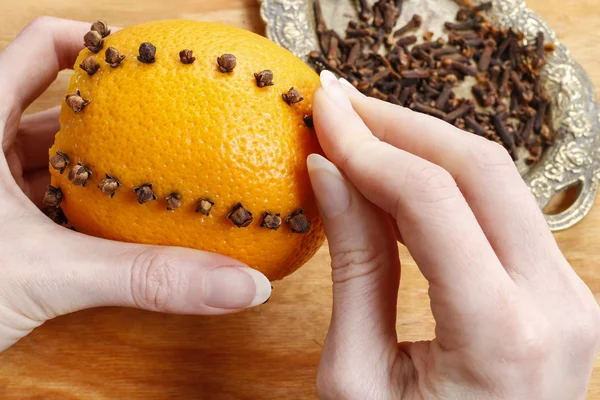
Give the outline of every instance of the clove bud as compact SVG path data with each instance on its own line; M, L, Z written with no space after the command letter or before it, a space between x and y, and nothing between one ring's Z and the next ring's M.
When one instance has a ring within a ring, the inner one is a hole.
M204 215L209 216L212 209L215 203L209 199L207 198L201 198L198 202L197 209L196 207L196 212L198 212Z
M78 88L76 94L68 94L65 99L69 108L75 112L75 114L79 114L84 108L86 106L90 103L89 100L85 100L82 96L81 98L81 93Z
M225 73L229 73L233 71L236 66L236 57L232 54L224 54L216 59L221 72Z
M400 37L411 31L421 27L423 20L421 16L416 14L408 21L408 23L407 24L396 31L393 35L395 37Z
M48 217L54 222L60 225L66 224L69 222L68 221L63 211L60 207L49 207L44 210L44 214Z
M367 21L372 17L373 13L367 1L368 0L359 0L360 10L359 16L361 20L366 21Z
M84 35L84 46L94 53L98 53L102 49L104 42L101 34L94 30L91 30Z
M192 64L195 60L196 59L193 55L192 51L188 49L183 49L185 50L180 51L179 55L180 59L183 64Z
M231 212L226 217L231 220L237 227L246 227L251 224L253 220L253 216L251 212L245 209L239 201L233 208Z
M90 102L90 101L83 99L79 90L77 90L76 94L68 94L66 97L66 104L73 110L75 114L77 114L83 110L85 106L87 106Z
M63 195L61 189L53 186L49 185L44 195L43 200L43 204L48 207L58 207L63 199Z
M64 153L60 151L56 151L56 155L51 158L50 161L51 166L56 170L57 170L62 174L68 165L69 164L69 160L68 156Z
M95 74L98 70L100 66L97 62L94 56L89 56L80 64L80 68L87 72L90 76Z
M113 47L109 47L106 49L105 56L105 60L111 67L115 68L119 66L120 64L126 57L125 55L121 55L117 49Z
M275 213L268 212L268 211L264 213L263 220L260 226L263 227L274 230L278 230L281 225L282 221L282 220L279 213L275 214Z
M133 189L137 197L139 204L144 204L151 201L156 200L156 196L153 191L152 189L152 185L151 183L147 183Z
M100 20L95 22L91 25L91 29L89 30L98 32L103 38L107 36L111 33L111 31L105 21Z
M68 179L75 185L81 185L82 187L86 187L88 179L93 175L90 169L89 169L80 162L78 162L70 171L68 175Z
M181 207L181 195L177 193L172 193L165 197L165 199L167 206L167 210L169 211L173 211Z
M305 124L308 128L314 128L314 126L313 115L305 115L303 118L303 120Z
M106 173L106 178L100 182L98 186L104 194L110 196L112 199L116 193L117 189L121 186L121 183L116 179L107 174Z
M282 94L283 99L287 104L291 106L304 100L304 99L298 91L292 87L287 93Z
M303 209L298 209L289 215L285 218L285 222L289 224L292 232L302 234L307 233L310 229L311 224L307 217L303 213Z
M254 73L254 76L256 80L257 86L260 88L267 86L272 86L274 85L273 80L273 72L270 70L264 70L258 73Z
M155 58L156 52L156 47L152 44L148 42L145 42L140 45L139 50L139 56L137 57L140 62L146 63L151 64L149 63L153 63L157 60Z

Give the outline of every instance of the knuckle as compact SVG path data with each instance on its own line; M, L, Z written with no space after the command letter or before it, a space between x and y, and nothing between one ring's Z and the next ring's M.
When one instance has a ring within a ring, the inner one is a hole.
M383 253L375 251L375 249L364 248L353 250L345 250L337 252L332 256L332 280L334 284L337 284L369 275L384 265Z
M565 336L579 348L585 351L598 348L600 341L600 311L596 308L592 310L583 310L570 313L566 329Z
M172 311L173 300L177 293L181 292L182 281L180 272L173 264L169 257L162 253L152 250L143 250L134 260L131 267L131 291L134 302L139 308L165 312Z
M509 363L515 365L536 367L546 362L550 355L550 351L553 347L554 338L551 324L543 315L531 310L524 310L521 303L516 299L512 299L502 306L503 310L498 316L498 326L504 326L496 332L499 336L495 350L497 358L504 363Z
M453 199L460 196L460 192L454 179L447 170L434 164L427 163L415 162L407 168L405 181L406 187L410 187L415 194L415 200L426 203L438 203L446 200Z
M513 170L515 167L512 158L506 148L496 142L482 138L478 145L471 147L469 152L470 154L469 169L473 169L473 165L477 171L483 170L489 172L490 170L505 171Z
M544 364L549 356L549 351L552 347L552 340L549 329L546 329L546 324L540 321L538 322L527 322L521 323L514 327L514 331L511 342L515 345L510 347L514 350L511 352L504 352L508 355L508 359L518 363L525 363L533 365L537 365Z
M477 355L481 360L489 363L493 370L506 372L501 374L496 374L494 386L498 388L503 388L510 393L512 390L512 386L540 380L555 355L554 351L556 347L549 322L538 316L534 317L529 321L524 321L518 316L515 320L514 315L512 319L504 318L503 326L498 327L495 333L495 339L492 346L488 347L488 351ZM478 374L482 371L478 368L472 372Z
M560 323L561 337L566 343L562 343L580 354L589 354L591 350L596 350L600 345L600 309L594 295L582 279L573 274L570 279L568 278L563 281L566 295L562 298L566 299L564 312L559 315L563 316Z
M380 147L381 143L380 140L373 136L370 136L369 138L361 142L360 146L346 146L340 153L340 165L343 170L355 168L366 160L368 160L374 157L378 157L381 150Z

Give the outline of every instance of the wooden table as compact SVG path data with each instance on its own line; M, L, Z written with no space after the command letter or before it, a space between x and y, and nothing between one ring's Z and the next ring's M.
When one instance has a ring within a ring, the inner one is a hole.
M259 308L235 315L220 317L170 316L128 309L94 309L55 319L47 323L0 356L0 399L302 399L315 398L315 375L322 344L328 327L331 305L329 255L325 246L305 267L285 280L276 283L271 301ZM257 0L78 0L0 0L0 48L5 46L34 16L46 15L89 21L102 18L115 25L125 26L156 19L177 18L219 21L263 33ZM529 5L551 24L579 62L587 69L596 88L600 90L600 2L596 0L529 0ZM432 338L434 325L429 308L426 283L406 251L402 250L403 278L398 306L398 335L403 340ZM600 199L586 220L570 230L556 234L556 238L571 264L599 298L600 292ZM69 74L68 70L60 74L59 79L28 111L38 111L60 103ZM590 388L589 399L600 399L600 361L599 357Z

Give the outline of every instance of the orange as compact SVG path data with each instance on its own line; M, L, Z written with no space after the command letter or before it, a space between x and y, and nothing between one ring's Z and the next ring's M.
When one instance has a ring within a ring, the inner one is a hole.
M62 191L61 208L69 222L77 231L99 237L128 242L189 247L231 256L262 272L271 280L278 280L292 273L309 260L324 242L324 232L317 210L306 167L306 157L311 153L322 153L314 132L304 121L304 117L311 114L312 97L320 83L318 75L299 58L270 40L248 31L215 23L177 20L146 23L122 29L105 37L100 52L83 49L75 63L67 94L79 94L86 102L84 107L65 98L60 115L60 129L50 150L52 185ZM252 214L253 221L246 227L238 227L228 216L238 202ZM310 224L308 232L295 234L290 223L284 218L299 210ZM156 50L154 63L146 63L139 60L141 43L152 43ZM236 65L232 72L223 72L218 65L218 58L225 54L235 55ZM273 71L273 86L258 87L254 74L265 70ZM278 214L283 221L277 230L261 226L266 212ZM115 68L106 62L106 51L110 46L126 57ZM150 201L141 204L135 188L151 183ZM90 76L80 65L91 55L100 68ZM283 98L292 87L305 99L290 106ZM180 208L167 210L167 196L174 193L180 196ZM214 204L207 215L197 211L199 200L207 198ZM112 198L110 185L101 190L107 174L120 182ZM191 49L195 62L186 65L180 58L180 50ZM69 164L63 169L56 169L57 151L67 155ZM73 179L79 163L91 172L84 187L81 173Z

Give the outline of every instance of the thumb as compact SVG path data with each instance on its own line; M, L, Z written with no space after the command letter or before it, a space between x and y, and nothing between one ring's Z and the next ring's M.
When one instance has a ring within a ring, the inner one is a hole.
M395 328L397 295L400 269L397 245L394 232L388 217L379 209L369 202L353 187L344 178L334 165L321 156L315 154L308 157L307 164L310 178L318 203L328 240L332 264L333 296L333 309L330 328L321 359L319 379L327 381L344 379L340 374L346 377L372 376L374 372L390 366L385 364L396 347L397 340ZM360 382L346 382L352 387Z
M63 249L55 254L68 254L60 257L60 263L52 263L59 269L49 281L54 283L45 291L50 308L60 315L87 308L106 306L117 306L138 308L152 311L181 314L225 314L262 304L271 296L271 286L269 280L260 272L244 265L238 261L219 254L177 247L150 246L109 241L66 230L60 234L70 236L56 241L62 244Z

